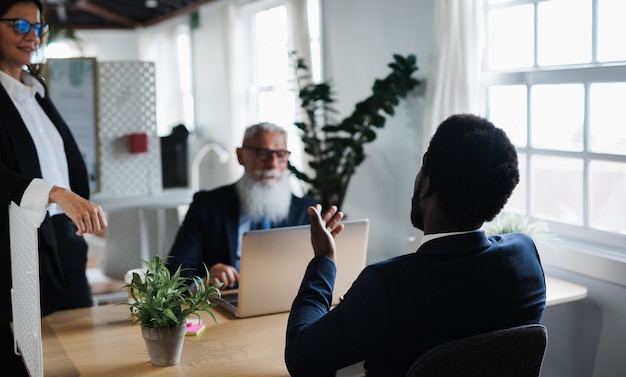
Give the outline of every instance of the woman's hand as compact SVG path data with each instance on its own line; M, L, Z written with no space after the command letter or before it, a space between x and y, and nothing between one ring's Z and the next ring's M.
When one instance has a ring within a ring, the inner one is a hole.
M101 234L105 229L107 225L102 209L100 206L85 199L71 191L62 187L54 186L50 192L49 197L49 203L56 203L73 222L77 228L76 235L82 235L86 233Z

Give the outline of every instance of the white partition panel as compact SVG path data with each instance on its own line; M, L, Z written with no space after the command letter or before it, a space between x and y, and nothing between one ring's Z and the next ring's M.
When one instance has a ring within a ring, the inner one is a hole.
M32 377L43 377L43 352L41 326L39 270L37 227L15 203L11 203L9 212L10 220L10 245L11 249L12 295L13 328L15 340L16 352L20 353Z
M131 61L127 62L98 62L98 129L100 173L100 190L98 194L105 197L130 197L155 195L162 191L160 139L157 134L156 115L156 95L155 64L151 62ZM147 152L133 154L128 151L129 135L134 133L147 134L148 138ZM94 201L98 202L94 195Z

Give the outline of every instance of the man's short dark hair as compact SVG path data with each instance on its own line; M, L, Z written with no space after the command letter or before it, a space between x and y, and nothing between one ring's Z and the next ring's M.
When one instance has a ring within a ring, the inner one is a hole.
M441 210L450 215L454 214L459 220L470 222L482 222L492 220L500 211L506 203L519 181L517 153L504 131L486 119L470 114L460 114L451 116L441 123L432 138L424 158L422 175L430 178L431 189L436 193Z

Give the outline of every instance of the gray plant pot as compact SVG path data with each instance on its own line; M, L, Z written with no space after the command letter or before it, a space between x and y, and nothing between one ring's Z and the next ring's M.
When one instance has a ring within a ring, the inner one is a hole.
M186 330L186 323L180 325L172 328L154 328L142 327L142 336L144 337L151 363L156 366L164 367L178 364L181 356Z

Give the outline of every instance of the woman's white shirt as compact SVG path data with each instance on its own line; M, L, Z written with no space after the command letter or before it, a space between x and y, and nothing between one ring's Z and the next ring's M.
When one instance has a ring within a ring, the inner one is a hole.
M23 83L0 71L0 81L11 98L28 130L35 145L42 174L42 179L34 179L25 191L20 204L21 208L28 211L30 216L38 226L43 220L47 210L51 216L64 212L55 204L48 204L49 193L54 185L70 189L68 166L63 140L57 129L38 103L34 95L38 93L41 97L45 96L45 89L36 79L24 72L22 76Z

